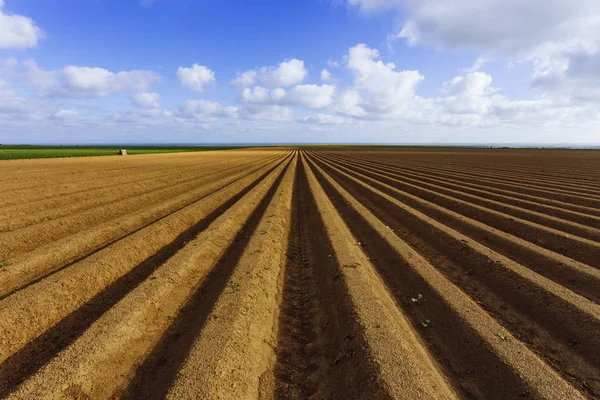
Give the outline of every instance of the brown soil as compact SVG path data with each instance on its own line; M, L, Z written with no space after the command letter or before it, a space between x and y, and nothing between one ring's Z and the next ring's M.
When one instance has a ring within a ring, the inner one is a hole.
M557 399L600 398L600 152L590 151L328 146L324 147L252 149L130 157L1 161L0 238L0 398L111 398L450 399Z

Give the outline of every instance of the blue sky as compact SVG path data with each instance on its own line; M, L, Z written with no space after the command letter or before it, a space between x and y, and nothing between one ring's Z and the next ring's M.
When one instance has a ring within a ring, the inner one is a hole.
M475 6L471 0L262 0L0 0L0 143L190 143L263 142L286 143L317 142L442 143L595 143L600 142L600 5L596 0L479 0Z

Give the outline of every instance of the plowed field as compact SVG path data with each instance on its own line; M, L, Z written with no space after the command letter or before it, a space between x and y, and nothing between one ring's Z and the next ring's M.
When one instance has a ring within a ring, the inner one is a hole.
M66 398L389 399L561 399L600 398L600 151L364 147L324 147L252 149L126 157L0 161L0 397L19 399Z

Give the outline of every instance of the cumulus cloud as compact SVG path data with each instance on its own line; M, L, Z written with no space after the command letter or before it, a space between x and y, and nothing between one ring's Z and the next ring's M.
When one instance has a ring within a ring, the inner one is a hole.
M275 105L251 105L241 108L230 106L226 106L216 102L204 100L188 100L179 109L178 117L186 119L191 119L203 122L212 122L220 118L254 120L263 120L279 122L287 122L292 120L293 112L288 108Z
M463 76L458 76L449 81L444 83L442 90L447 93L454 95L481 96L493 92L492 87L491 89L492 77L484 72L473 72Z
M286 100L288 104L301 105L313 109L317 109L324 108L332 104L335 91L335 86L325 84L323 85L298 85L293 88L287 97Z
M598 101L600 97L600 61L600 1L594 0L479 0L475 2L468 0L347 0L349 5L358 7L362 12L394 10L401 20L401 29L393 37L402 39L412 46L420 45L437 47L467 49L481 52L483 56L465 73L478 72L488 56L499 55L512 61L530 61L534 70L530 84L543 96L567 97L575 103L580 102Z
M472 67L464 69L462 74L451 79L443 84L440 89L441 95L436 98L419 96L416 90L418 85L424 78L418 71L399 71L394 64L382 61L379 52L362 44L349 48L348 56L344 57L347 69L352 72L354 79L350 85L341 89L339 95L334 98L330 109L336 112L340 115L318 114L304 118L302 122L322 125L329 124L337 124L358 119L367 120L372 124L376 121L394 121L394 123L430 126L490 127L513 123L528 124L532 121L541 125L547 126L549 121L572 121L575 115L584 115L586 108L574 105L569 102L543 97L531 100L511 100L502 95L499 89L494 87L492 76L479 70L484 63L483 59L476 61ZM595 73L595 69L586 65L580 69L589 69L590 74Z
M143 117L149 118L164 117L171 117L174 115L173 111L166 109L164 109L159 107L155 107L153 108L142 108L138 110L139 115Z
M276 66L266 66L258 69L250 70L240 74L231 82L236 88L241 89L252 86L258 82L269 87L290 86L300 83L305 79L308 74L307 70L304 66L304 61L296 59L291 59L282 62Z
M322 69L320 77L321 77L321 81L326 82L330 82L332 78L332 76L331 72L326 69Z
M246 88L241 91L239 98L243 103L273 105L299 105L315 109L327 107L332 103L335 90L335 87L330 85L296 85L288 93L282 88L278 88L270 90L266 88L258 86L251 88Z
M349 49L347 60L347 68L354 74L354 83L352 88L344 91L337 101L337 111L350 116L363 116L367 114L384 115L400 114L415 95L416 86L425 78L417 71L409 70L397 71L395 64L382 62L379 58L379 53L376 49L372 49L363 44L359 44Z
M205 86L215 81L214 72L207 67L196 64L193 64L192 67L179 67L177 71L177 75L181 86L185 88L199 92L203 91Z
M259 73L255 70L249 70L243 73L238 73L236 78L231 81L232 85L237 88L240 89L246 88L252 86L256 83L256 79Z
M271 104L275 104L281 101L286 97L286 93L284 89L278 88L271 90L258 86L251 88L244 88L240 94L240 100L245 103Z
M6 87L7 85L6 83L0 80L0 114L20 114L29 113L33 111L33 109L24 98L18 97L14 91Z
M482 57L478 57L470 68L466 68L464 71L468 73L480 71L483 66L490 61L486 58Z
M35 89L40 96L51 97L67 97L71 96L88 97L103 97L120 91L141 92L148 91L152 85L160 81L160 76L153 71L133 70L114 73L103 68L75 66L71 65L56 71L47 71L40 68L34 60L28 60L22 63L25 70L22 74L26 85Z
M492 105L493 98L492 97L496 91L492 86L492 77L482 72L473 72L465 75L456 77L442 85L442 92L448 95L443 101L446 111L453 113L473 113L481 115L485 115L489 112Z
M270 105L268 106L250 106L240 109L240 118L244 119L253 120L263 120L281 122L287 122L293 120L293 111L288 108L276 105Z
M43 32L32 19L24 16L13 14L8 14L3 11L4 1L0 0L0 49L29 48L37 46L38 42L43 36Z
M383 11L396 8L402 6L405 2L405 0L348 0L348 4L352 6L356 6L360 8L360 10L367 13L379 11Z
M320 125L334 125L349 124L353 120L339 116L328 114L315 114L304 117L301 121L304 123Z
M346 115L354 117L361 117L366 116L367 112L363 108L361 105L362 100L360 94L357 90L351 89L346 89L336 100L335 110L340 113Z
M147 109L158 108L160 107L159 101L160 99L160 95L156 93L146 92L140 92L142 93L137 93L132 96L132 101L133 99L134 104L141 108Z
M66 90L71 93L94 96L104 96L114 92L126 90L137 91L141 91L148 90L152 84L160 80L157 74L151 71L123 71L116 73L111 72L103 68L99 68L72 66L67 66L59 73L64 81Z
M53 114L52 117L53 119L64 120L62 121L72 120L78 117L78 112L68 109L61 109Z
M238 108L230 106L225 106L216 102L204 100L188 100L180 107L180 115L185 118L190 118L205 121L212 121L220 117L231 118L238 118Z
M593 0L479 0L475 3L470 0L347 0L350 5L358 6L363 11L378 11L396 9L405 17L398 37L406 39L411 45L424 44L442 45L448 47L467 47L486 51L491 50L518 53L530 50L544 42L591 37L600 38L600 2Z
M534 62L535 69L532 79L532 87L544 93L567 96L577 101L600 101L600 45L593 45L571 42L559 44L548 44L537 49L532 57Z

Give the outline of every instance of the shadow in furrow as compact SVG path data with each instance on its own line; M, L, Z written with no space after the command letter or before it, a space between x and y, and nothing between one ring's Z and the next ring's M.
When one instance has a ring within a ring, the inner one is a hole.
M420 212L457 231L476 240L483 245L511 259L545 277L595 302L600 302L600 281L591 278L587 275L574 269L566 268L559 262L550 261L546 256L536 250L499 236L492 235L483 228L430 207L424 205L414 200L400 194L384 186L379 182L366 182L366 183ZM340 181L349 181L347 177L340 176ZM359 188L355 183L358 191L365 192L365 188ZM348 173L358 179L363 179L354 175L354 171ZM330 174L339 175L334 170ZM322 166L329 171L329 166Z
M0 301L19 291L28 287L83 260L130 236L131 236L145 228L174 214L220 190L226 189L229 186L245 177L243 176L222 186L211 193L198 198L178 208L159 218L141 225L124 235L116 238L88 252L81 255L65 264L42 275L11 291L11 292L0 297ZM289 156L281 161L258 179L252 183L252 187L271 171L287 159ZM189 229L194 229L193 227Z
M142 365L138 369L134 378L121 397L129 399L163 399L174 382L190 351L220 295L223 291L254 232L273 197L289 166L289 162L268 191L265 197L254 211L212 270L181 311Z
M461 242L447 236L441 231L416 219L385 199L379 199L366 189L319 163L340 184L400 237L421 254L451 281L474 300L521 341L543 358L572 384L581 390L597 396L600 381L597 377L598 356L594 349L598 347L598 323L590 316L557 300L553 294L528 282L500 265L496 265ZM337 207L352 215L357 213L344 203L326 181L325 190L334 198ZM359 236L373 230L364 220L356 231ZM406 268L402 265L392 276L402 276ZM404 293L404 301L416 293ZM370 250L369 241L365 249ZM392 255L389 262L395 262ZM380 238L372 243L379 243ZM319 173L318 178L323 181Z
M364 250L390 290L403 312L423 339L431 354L435 357L450 381L464 398L473 399L485 398L490 399L528 398L530 390L521 380L516 372L508 369L496 355L492 353L473 329L456 317L452 310L408 264L379 235L363 217L343 200L319 172L315 171L316 177L340 214L345 220L356 239L360 241ZM426 300L419 304L410 301L419 294Z
M280 327L276 354L275 377L275 397L283 399L335 398L385 398L389 397L378 381L379 371L367 355L367 349L333 250L308 184L304 163L300 162L295 179L292 206L291 229L288 244L287 260L284 272L284 283L279 321Z
M218 217L246 194L279 165L279 163L254 181L246 188L234 196L192 227L182 233L173 241L135 267L112 284L99 293L84 305L70 314L43 334L28 344L0 365L0 397L4 397L61 351L75 341L86 329L134 288L153 273L156 269L205 229Z

